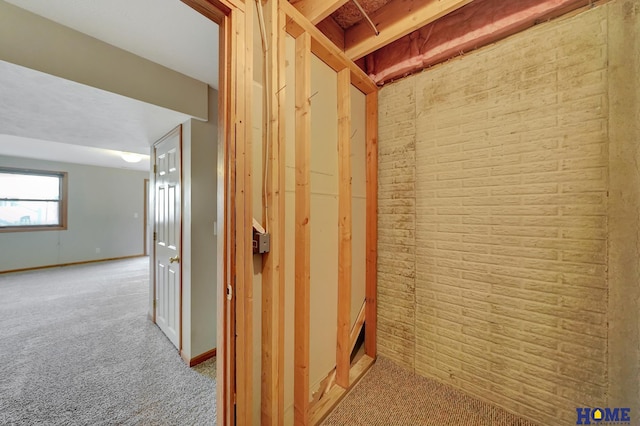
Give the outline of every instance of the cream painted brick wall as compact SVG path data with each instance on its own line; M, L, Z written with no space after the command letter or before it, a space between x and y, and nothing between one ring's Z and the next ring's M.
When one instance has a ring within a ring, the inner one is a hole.
M606 400L607 312L607 270L606 266L608 149L607 132L607 24L607 6L541 25L459 59L384 87L380 93L379 124L379 253L378 272L379 352L422 375L433 377L545 425L576 424L576 406L602 406Z
M378 236L379 240L378 263L378 350L380 354L387 357L408 368L414 368L415 340L415 210L415 144L416 140L415 117L415 83L413 79L406 79L393 86L395 90L380 92L379 104L385 106L380 108L379 138L385 144L379 147L378 208Z

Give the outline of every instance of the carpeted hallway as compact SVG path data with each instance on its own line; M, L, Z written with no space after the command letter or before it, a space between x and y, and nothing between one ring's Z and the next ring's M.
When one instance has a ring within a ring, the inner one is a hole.
M147 319L148 288L148 257L0 275L0 425L215 425L215 360L190 370L181 360L177 351L154 324Z
M471 397L462 392L432 380L419 376L396 365L383 357L379 357L369 371L322 424L326 426L360 425L373 426L416 425L427 426L535 426L535 424L509 413L502 409Z

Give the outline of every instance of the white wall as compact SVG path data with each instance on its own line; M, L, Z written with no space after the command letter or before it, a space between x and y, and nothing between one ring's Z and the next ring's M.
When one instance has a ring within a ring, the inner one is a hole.
M43 231L0 233L0 271L121 257L143 254L144 200L144 179L148 177L146 172L64 163L0 156L0 167L11 167L68 172L68 229L60 231Z
M186 358L193 358L216 347L217 290L216 275L217 238L215 231L217 208L217 143L218 139L217 114L218 93L215 89L209 88L209 105L210 119L206 122L192 119L183 124L182 153L183 234L182 257L182 352Z
M207 115L207 84L199 81L115 47L0 0L0 59L12 63L87 85L204 119Z

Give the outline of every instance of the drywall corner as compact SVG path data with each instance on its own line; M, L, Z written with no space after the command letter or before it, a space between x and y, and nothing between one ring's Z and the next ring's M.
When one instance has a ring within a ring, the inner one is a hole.
M191 119L182 124L181 147L181 158L182 162L181 166L182 208L182 236L181 259L181 280L182 284L181 303L182 308L181 317L181 351L184 359L191 359L192 355L197 355L192 350L191 334L192 320L192 271L193 267L192 256L192 240L193 236L192 215L192 193L191 189L192 185L191 169L192 151L192 126L193 120Z
M191 233L190 237L191 263L191 343L192 357L205 353L216 347L217 313L217 237L215 233L217 206L217 174L218 114L217 110L218 91L209 87L209 120L205 122L196 120L190 120L190 177L190 209Z

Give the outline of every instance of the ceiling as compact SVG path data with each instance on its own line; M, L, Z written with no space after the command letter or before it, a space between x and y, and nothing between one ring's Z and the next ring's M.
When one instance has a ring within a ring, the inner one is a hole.
M82 163L88 159L79 153L87 151L93 153L91 164L97 165L95 155L101 152L105 153L105 166L113 166L112 156L106 150L149 154L149 143L157 140L177 125L188 120L189 116L156 106L5 62L0 60L0 154L41 159L53 158ZM42 145L43 141L55 142L54 146L59 155L43 156L43 152L51 155L51 151ZM97 148L102 150L78 150L78 146ZM127 163L121 162L122 167L131 168ZM145 165L148 171L148 160Z
M177 125L189 119L187 115L4 62L0 60L0 155L45 159L130 169L149 170L149 159L136 164L126 163L116 154L121 151L148 154L150 145ZM218 80L218 26L178 0L120 0L98 1L74 0L6 0L12 4L206 83L215 88Z
M69 162L79 164L143 171L149 171L150 165L150 155L141 156L141 161L137 163L127 163L121 157L122 151L78 145L60 143L47 140L34 139L0 134L0 154L12 157L20 157L59 162Z
M499 0L288 0L314 24L350 59L356 62L378 84L404 76L492 42L589 3L592 0L521 0L514 2ZM188 119L184 115L63 80L55 81L51 77L0 63L0 134L23 137L12 144L13 156L17 147L23 147L20 156L33 156L35 152L45 152L40 145L44 139L57 143L56 150L63 150L65 145L86 146L98 149L147 152L150 144L177 124ZM178 0L5 0L15 5L216 87L218 78L218 26ZM82 158L73 147L66 159ZM5 135L0 144L0 155L4 146L11 144ZM356 2L362 7L369 19L359 9Z
M363 20L363 15L353 2L347 2L331 15L338 25L345 30ZM360 4L366 13L370 14L376 11L389 2L389 0L361 0Z

